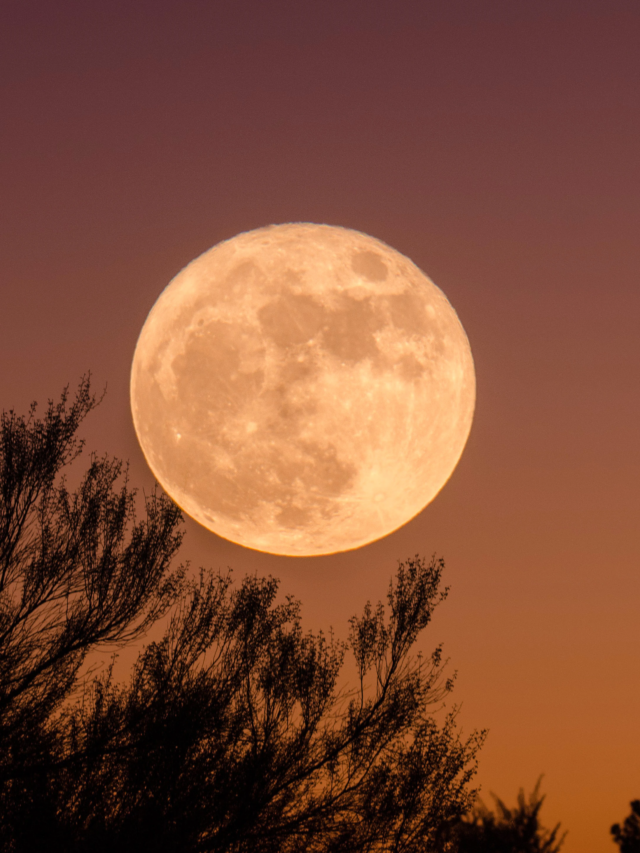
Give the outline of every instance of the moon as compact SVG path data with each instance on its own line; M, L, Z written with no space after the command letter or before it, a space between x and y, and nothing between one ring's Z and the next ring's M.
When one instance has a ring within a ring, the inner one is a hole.
M406 257L375 238L347 228L298 222L251 230L215 246L187 265L166 287L151 310L137 342L131 371L131 405L135 430L149 466L164 489L187 514L218 535L248 548L281 555L308 556L349 551L386 536L416 516L440 491L458 463L470 431L475 402L475 374L469 342L458 317L442 291Z

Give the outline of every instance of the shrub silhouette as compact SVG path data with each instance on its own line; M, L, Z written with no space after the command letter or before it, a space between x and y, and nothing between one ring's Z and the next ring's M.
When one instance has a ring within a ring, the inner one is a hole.
M64 472L82 449L75 432L97 402L84 379L71 406L66 391L39 421L33 407L26 419L9 412L1 417L0 446L0 847L8 851L243 851L421 851L442 845L442 830L469 809L475 794L470 786L483 733L460 738L452 711L438 724L434 712L453 685L443 674L440 647L426 660L412 651L446 592L440 590L443 561L417 557L400 564L388 591L387 607L366 605L361 616L352 618L348 642L301 630L300 603L289 597L277 603L278 581L250 576L233 585L231 575L202 570L195 580L171 565L181 542L180 511L158 492L146 500L144 517L138 522L125 468L117 460L93 458L77 490L68 492ZM134 641L165 613L169 624L162 638L143 647L127 683L116 683L112 669L81 679L81 668L91 651ZM339 688L338 679L346 653L353 655L358 679L351 692Z
M519 792L516 807L508 808L501 799L492 794L495 804L495 811L491 811L480 799L474 807L453 830L452 835L457 853L558 853L564 841L566 833L559 838L560 823L550 831L541 825L539 816L545 797L540 795L541 777L527 800L522 788Z
M631 808L631 812L622 825L618 824L614 824L611 828L611 834L621 853L640 853L640 800L635 800L630 803Z

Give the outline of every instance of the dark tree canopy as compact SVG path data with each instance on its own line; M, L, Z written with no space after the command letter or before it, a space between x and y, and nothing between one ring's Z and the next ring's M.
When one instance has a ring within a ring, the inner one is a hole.
M78 488L69 493L63 473L82 451L82 442L76 438L77 427L98 402L84 379L70 407L66 390L58 404L50 403L42 420L35 417L35 404L26 418L4 411L0 419L0 744L0 781L24 776L39 759L35 732L48 733L48 724L74 689L80 668L93 648L115 646L136 639L177 599L183 572L168 569L181 541L179 510L165 497L156 493L147 499L145 520L136 522L133 491L128 488L126 472L118 460L92 457Z
M631 808L631 812L622 825L618 824L614 824L611 828L611 834L621 853L640 853L640 800L635 800L630 803Z
M440 591L443 561L415 558L400 564L388 593L386 607L367 604L361 616L352 618L348 642L302 631L299 601L278 598L277 580L249 576L234 585L231 575L202 570L195 580L171 565L180 543L180 511L160 493L147 498L143 520L136 520L135 496L119 461L92 457L78 489L68 492L63 471L83 449L75 436L80 422L97 404L84 380L71 406L66 393L39 421L33 408L26 419L9 412L2 416L0 443L0 777L0 849L10 851L228 851L264 853L303 851L421 851L449 847L441 832L469 809L476 793L470 788L482 733L460 738L452 711L443 717L442 701L453 685L443 676L440 647L427 659L413 653L415 644L447 590ZM132 642L165 613L169 619L163 637L142 649L128 682L117 683L111 668L92 678L81 678L81 667L93 650ZM348 691L339 679L346 653L355 660L356 682Z
M508 808L501 799L492 794L495 804L495 811L491 810L479 799L474 807L454 829L452 834L457 853L559 853L567 833L559 837L560 823L551 830L544 828L540 822L540 813L545 797L540 795L541 778L527 800L523 789L519 791L516 807Z

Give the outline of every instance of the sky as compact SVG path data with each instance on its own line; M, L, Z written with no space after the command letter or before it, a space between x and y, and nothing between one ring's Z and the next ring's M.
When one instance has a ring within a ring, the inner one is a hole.
M242 231L273 223L305 221L340 225L366 232L406 254L442 288L459 315L470 341L477 373L477 410L466 450L450 481L432 504L397 532L360 550L323 557L290 559L243 549L187 521L184 556L199 564L279 576L284 591L302 599L305 627L346 633L348 617L383 597L398 561L417 554L444 556L450 594L421 643L426 652L442 641L456 679L462 729L489 728L477 775L485 798L491 790L509 802L544 774L544 822L569 829L565 853L613 853L608 826L623 819L640 790L640 577L639 472L640 160L640 7L635 0L482 1L271 0L52 2L4 0L0 13L0 407L25 412L32 399L44 404L88 370L108 395L83 428L88 448L130 460L132 483L148 489L154 483L133 431L128 398L129 371L137 336L153 303L171 278L200 252Z

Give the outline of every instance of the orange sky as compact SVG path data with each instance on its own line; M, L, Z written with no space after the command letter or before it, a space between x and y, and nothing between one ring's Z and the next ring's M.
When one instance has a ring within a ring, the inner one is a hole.
M137 335L156 296L181 267L208 247L245 229L286 221L328 222L366 231L411 257L446 293L466 327L476 362L479 401L471 437L458 469L435 503L397 533L357 552L302 560L248 552L190 524L184 554L198 563L278 575L284 590L302 598L308 628L334 627L344 636L347 618L370 599L383 597L397 560L418 553L444 555L452 591L425 640L425 649L442 640L457 672L462 725L491 729L480 760L480 783L510 801L545 772L546 822L560 820L569 831L566 853L612 851L608 826L627 815L629 799L640 797L639 468L638 423L640 419L639 270L640 8L636 0L524 2L322 0L202 0L90 3L7 0L0 11L1 180L0 406L24 411L32 398L44 401L89 368L109 394L86 428L89 447L131 459L134 483L148 486L152 480L137 446L128 409L128 373Z

